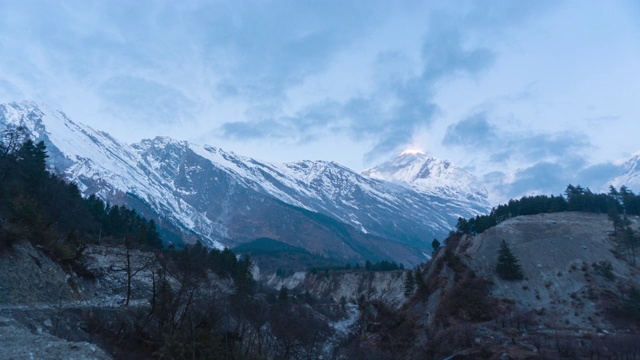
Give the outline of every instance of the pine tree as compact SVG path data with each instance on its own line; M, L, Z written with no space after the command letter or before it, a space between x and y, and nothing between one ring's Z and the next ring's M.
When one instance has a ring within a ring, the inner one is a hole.
M289 297L288 293L288 289L286 286L282 286L279 291L278 297L278 301L282 303L286 303L287 302Z
M237 262L236 275L235 273L234 281L236 288L236 294L243 294L250 295L254 284L253 277L253 264L249 255L245 255L242 259Z
M517 258L511 251L505 240L502 240L498 254L498 260L496 268L496 271L501 278L505 280L523 280L523 275L521 267Z
M415 288L415 281L413 273L413 271L407 271L406 274L404 282L404 294L406 297L410 297L413 293Z
M439 241L438 240L434 238L431 244L434 252L436 252L440 246L441 245Z

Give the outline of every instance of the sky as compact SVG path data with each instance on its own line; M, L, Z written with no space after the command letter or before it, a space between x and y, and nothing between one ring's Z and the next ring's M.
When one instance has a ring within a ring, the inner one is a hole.
M621 173L621 162L640 150L640 3L636 1L527 1L515 0L469 1L295 0L171 1L30 1L0 0L0 102L33 100L65 112L70 118L107 132L128 143L160 135L210 145L265 161L330 160L360 171L384 161L411 147L466 168L487 186L494 202L525 194L562 193L568 183L595 187Z

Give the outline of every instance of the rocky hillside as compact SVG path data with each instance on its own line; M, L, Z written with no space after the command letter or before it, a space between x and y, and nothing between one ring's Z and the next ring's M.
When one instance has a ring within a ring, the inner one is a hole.
M0 359L27 359L31 358L46 359L112 359L96 342L88 328L87 317L83 316L92 311L106 313L112 319L119 319L124 310L116 306L126 293L126 273L119 271L111 271L111 267L124 264L122 253L115 248L94 247L86 252L91 257L93 270L103 275L97 278L85 272L82 276L72 269L70 263L65 265L53 260L43 251L27 242L13 244L12 248L0 253ZM134 281L133 304L137 305L149 303L146 298L150 291L146 277L141 274ZM137 251L135 255L136 260L144 255Z
M607 300L621 299L631 286L640 286L639 270L628 260L623 247L619 246L612 235L613 227L605 215L582 213L557 213L518 217L506 221L478 236L465 238L458 246L459 255L468 261L469 267L482 277L496 284L491 291L491 295L497 298L512 299L517 308L542 312L541 326L551 329L567 329L595 332L606 330L615 331L616 327L606 315ZM499 244L504 238L520 260L525 279L517 283L501 280L495 272L496 260ZM640 225L637 218L630 218L636 228Z
M3 347L0 350L0 356L4 359L40 359L45 360L68 359L81 359L104 360L112 359L104 351L97 346L85 341L81 342L69 341L54 336L43 330L42 327L38 328L33 332L26 326L11 318L0 317L0 343ZM44 324L52 325L50 320Z
M286 277L280 277L275 274L269 276L265 281L268 286L278 289L285 287L299 293L308 293L317 298L329 300L334 303L346 302L355 303L362 300L381 302L397 309L406 299L403 292L403 282L406 271L339 271L311 273L307 272L298 272Z
M403 296L406 271L382 272L344 271L308 273L299 272L287 277L270 276L248 305L233 299L233 284L230 279L211 279L197 289L198 308L212 302L227 309L217 321L232 329L242 325L250 338L267 340L277 349L283 349L288 338L303 342L305 331L277 315L284 301L303 313L312 328L324 334L323 342L301 343L299 356L303 357L323 349L333 349L337 358L440 359L535 359L561 358L578 359L631 357L639 354L638 339L640 299L635 298L632 288L640 288L638 269L605 215L573 212L513 217L476 236L453 234L428 264L422 266L415 292L408 300ZM29 356L29 352L47 357L46 349L51 349L52 358L61 354L83 358L121 357L123 351L144 353L143 342L128 342L118 336L109 325L117 321L131 332L149 311L155 268L144 268L133 279L131 305L119 307L128 284L126 273L121 270L127 259L126 250L120 246L90 245L75 268L52 260L40 249L28 243L19 243L0 255L0 329L12 343L1 347L0 356L18 358ZM495 269L500 243L504 240L521 263L524 279L517 281L506 281L497 276ZM152 259L151 253L135 250L129 254L138 267ZM264 332L263 321L268 321L278 327L275 333ZM180 276L168 279L175 291L180 291ZM288 288L289 299L285 300L272 289ZM632 217L632 228L640 230L640 218ZM240 343L243 348L256 350L248 340Z
M405 300L402 294L402 271L378 272L351 272L341 271L313 274L297 273L288 278L272 277L270 281L261 283L248 293L241 293L235 277L218 275L202 268L196 255L184 262L180 260L186 252L161 254L112 244L88 245L81 257L75 261L61 262L54 260L42 249L27 242L18 242L0 253L0 359L88 359L191 358L192 351L202 354L221 353L234 358L284 358L282 353L291 352L286 358L297 359L328 357L345 358L342 342L360 331L355 326L365 304L370 302L383 303L395 309ZM196 329L201 335L194 344L192 323L200 324ZM131 297L129 305L125 301L131 273ZM288 298L276 291L283 287L290 289ZM234 344L221 350L221 344ZM127 263L131 263L131 272L127 271Z
M512 359L563 358L587 358L616 354L639 354L638 335L640 300L632 289L640 287L639 272L626 248L620 244L620 239L606 215L570 212L517 217L507 220L477 236L454 235L448 239L447 246L439 250L424 271L424 290L418 291L402 311L368 320L383 323L380 328L367 334L366 350L387 353L395 346L404 348L401 358L443 358L456 354L456 359L503 358L505 353ZM504 239L520 262L525 279L518 281L506 281L497 276L496 269L499 245ZM633 217L631 226L638 230L640 219Z

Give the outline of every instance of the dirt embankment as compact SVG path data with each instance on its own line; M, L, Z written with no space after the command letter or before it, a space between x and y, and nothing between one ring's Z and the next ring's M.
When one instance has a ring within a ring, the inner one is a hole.
M96 345L83 341L69 341L53 336L43 329L46 325L34 331L32 331L24 325L13 319L4 317L0 317L0 358L5 359L41 359L46 360L69 359L81 359L104 360L112 358ZM45 323L51 326L50 321Z
M28 243L17 243L10 249L0 254L0 358L5 359L110 359L109 355L98 346L87 342L91 336L82 336L77 317L71 322L67 320L66 312L78 309L89 309L96 306L115 306L115 302L110 299L94 294L96 280L87 280L77 275L70 267L54 261L41 250Z
M487 359L601 358L639 355L638 345L640 338L638 320L629 314L637 310L637 300L632 299L631 287L640 288L640 272L605 214L567 212L516 217L507 220L477 236L453 234L423 269L424 288L403 304L397 313L380 311L369 320L362 337L366 345L359 349L387 355L391 358L418 359L428 358ZM519 260L524 274L524 280L508 281L499 278L496 271L499 246L504 239ZM635 217L630 219L634 228L639 231L640 219Z
M127 272L123 270L126 263L126 250L121 246L90 246L84 251L81 266L61 263L53 260L42 250L27 242L13 244L12 248L0 253L0 359L105 359L110 358L98 345L88 343L92 337L83 316L98 311L109 316L116 316L125 309L119 307L127 293ZM129 307L147 306L151 285L152 265L132 277L132 295ZM134 270L154 259L151 253L133 250L130 254Z
M74 290L70 284L74 282L73 275L66 271L57 263L29 243L18 243L0 255L0 304L25 304L48 303L61 300L65 301L78 300L82 297L79 292Z
M512 218L477 236L463 238L456 251L479 276L492 282L491 296L514 303L516 307L524 311L533 311L540 315L540 328L557 329L567 329L592 332L615 331L617 327L606 318L605 312L611 300L622 298L631 286L640 286L639 270L632 264L613 236L613 227L606 215L586 213L566 212L568 213L542 214ZM499 278L495 270L499 245L504 239L519 260L525 277L522 281L506 281ZM632 219L637 229L638 219Z

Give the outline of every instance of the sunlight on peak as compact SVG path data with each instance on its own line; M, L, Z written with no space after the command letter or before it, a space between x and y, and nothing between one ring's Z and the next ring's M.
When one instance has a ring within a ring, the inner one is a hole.
M401 152L400 156L412 154L420 154L424 155L425 153L425 152L417 148L409 148Z

